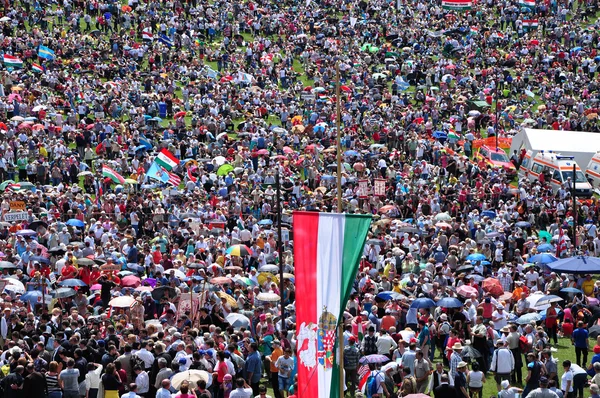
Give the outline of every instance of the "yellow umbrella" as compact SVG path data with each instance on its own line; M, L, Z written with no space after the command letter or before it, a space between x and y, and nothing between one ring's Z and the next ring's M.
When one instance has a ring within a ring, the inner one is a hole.
M125 183L130 184L139 184L137 180L130 178L124 179Z
M272 282L279 283L279 281L278 277L268 272L262 272L264 273L260 273L257 277L259 284L262 285L266 282L268 277L271 277Z
M238 305L236 300L233 297L226 293L222 291L218 291L217 293L216 291L217 296L228 303L230 307L236 307L236 309Z

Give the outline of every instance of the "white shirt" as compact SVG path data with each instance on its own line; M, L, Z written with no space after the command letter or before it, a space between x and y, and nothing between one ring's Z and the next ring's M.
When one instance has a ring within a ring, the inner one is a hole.
M143 394L148 392L149 390L149 377L147 372L146 371L142 371L136 376L135 383L137 384L138 388L138 392Z
M502 374L507 374L512 372L514 368L515 362L514 357L511 351L507 348L502 348L494 351L492 359L490 366L490 370Z
M231 391L230 396L230 398L252 398L252 388L238 388L236 389Z

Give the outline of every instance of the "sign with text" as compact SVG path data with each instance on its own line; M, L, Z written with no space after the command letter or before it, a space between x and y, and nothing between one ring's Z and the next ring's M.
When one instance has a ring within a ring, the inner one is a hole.
M386 187L386 180L384 179L376 179L374 183L374 195L377 196L384 196L387 194L385 193Z
M11 212L13 213L8 213L4 215L4 221L9 222L16 221L20 221L27 220L28 216L27 212Z
M357 194L360 199L366 199L368 196L368 180L364 179L360 180L358 180L358 185Z
M24 201L12 201L9 203L10 209L10 210L23 211L25 211L26 207L26 205Z

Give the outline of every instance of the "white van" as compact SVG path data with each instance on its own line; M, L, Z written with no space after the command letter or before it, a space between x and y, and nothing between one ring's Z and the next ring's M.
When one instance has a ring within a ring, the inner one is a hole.
M538 181L542 172L544 175L544 180L550 183L555 193L564 184L570 179L573 180L573 167L575 164L576 176L576 182L575 187L577 196L588 197L592 196L593 192L592 187L579 167L573 158L569 156L562 156L557 153L541 151L532 157L532 151L527 151L522 161L519 171L519 177L528 179L531 181Z
M587 180L591 183L593 190L600 193L600 152L597 152L592 158L587 166L585 173Z

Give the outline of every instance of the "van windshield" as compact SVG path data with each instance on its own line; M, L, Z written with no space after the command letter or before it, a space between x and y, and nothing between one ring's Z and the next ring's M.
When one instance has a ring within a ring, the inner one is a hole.
M510 161L505 153L497 152L491 152L491 160L494 161L499 162L503 162L507 163Z
M581 171L577 170L576 173L576 182L587 182L587 180L584 175ZM572 179L573 173L572 171L561 171L563 182L566 182L568 178Z

